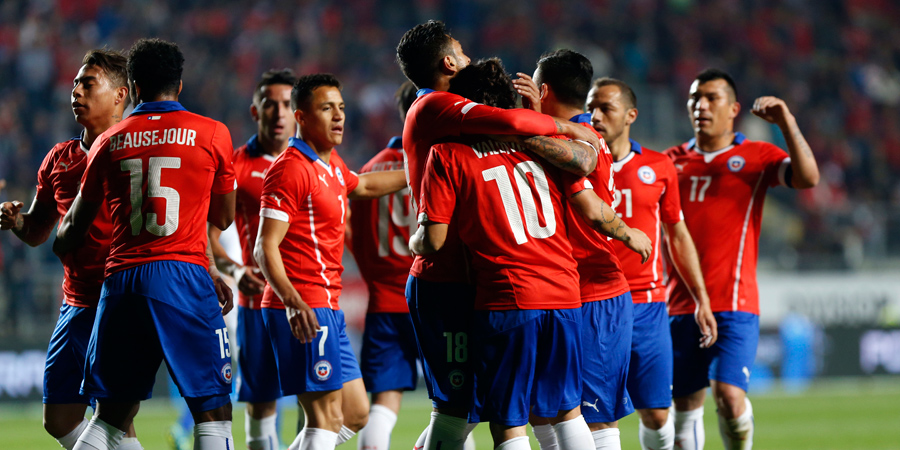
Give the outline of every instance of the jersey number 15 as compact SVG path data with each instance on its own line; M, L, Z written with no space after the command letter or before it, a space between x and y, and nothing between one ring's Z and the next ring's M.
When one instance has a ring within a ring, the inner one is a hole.
M150 157L147 194L147 198L163 198L166 204L165 215L165 221L161 226L158 222L158 214L154 212L148 212L144 221L142 208L144 199L143 190L143 164L140 158L119 161L121 170L130 172L130 199L131 209L130 222L133 237L139 235L143 227L154 235L162 237L172 235L178 229L179 219L180 195L174 188L161 186L160 182L162 169L177 169L181 167L181 157Z

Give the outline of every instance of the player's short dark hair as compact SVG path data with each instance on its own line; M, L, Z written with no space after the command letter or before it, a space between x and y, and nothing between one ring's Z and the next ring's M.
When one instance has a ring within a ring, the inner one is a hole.
M562 49L550 53L546 53L539 58L537 65L540 70L540 83L545 83L549 85L561 103L572 107L583 108L588 93L590 89L593 72L592 64L584 55L568 49Z
M616 86L620 91L625 101L625 108L636 108L636 96L634 92L628 84L621 80L609 77L603 77L594 81L593 87L598 89L607 86Z
M399 87L395 94L396 103L401 117L401 121L405 121L406 114L417 97L417 90L415 86L412 82L407 80Z
M453 93L467 98L478 103L506 109L510 109L516 107L517 94L510 77L506 72L499 57L480 60L466 67L451 79L449 91Z
M127 66L129 80L140 87L142 100L150 101L162 95L171 94L177 94L182 77L184 57L177 44L156 38L143 38L136 41L129 51Z
M327 73L305 75L298 78L292 89L291 96L291 107L295 111L306 105L312 98L314 89L324 86L334 87L340 90L342 86L339 80L333 74Z
M419 88L430 88L438 76L439 67L444 57L452 53L452 40L444 23L440 21L430 20L425 23L417 25L403 35L396 49L397 60L404 75Z
M253 94L253 103L257 103L261 100L263 89L268 86L281 84L293 87L297 80L295 73L290 68L286 68L282 69L271 69L263 73L260 80L257 84Z
M82 60L83 65L91 66L102 70L104 74L113 88L128 87L128 78L127 59L122 53L105 48L95 49L87 51ZM129 106L129 96L126 96L124 108Z
M737 92L735 83L732 77L725 71L715 68L708 68L696 76L695 80L700 82L700 84L719 79L725 80L731 91L731 100L736 102L736 91Z

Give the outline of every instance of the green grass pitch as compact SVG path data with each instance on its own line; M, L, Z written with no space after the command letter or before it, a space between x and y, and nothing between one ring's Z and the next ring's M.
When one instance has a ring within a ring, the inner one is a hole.
M854 380L841 382L817 383L804 394L790 394L778 391L767 394L752 395L756 426L754 449L810 449L823 450L856 449L879 450L900 449L900 378L877 380ZM59 448L57 443L42 430L40 404L18 405L9 403L0 405L0 449L50 449ZM145 402L136 420L139 438L147 450L168 449L167 431L175 418L175 409L164 399ZM409 450L429 419L430 405L422 390L408 394L393 435L392 449ZM637 437L637 416L633 414L620 422L623 449L640 449ZM708 399L705 418L708 449L722 449L712 403ZM233 434L239 450L244 448L244 410L238 403L235 407ZM283 443L290 443L298 413L294 407L284 410ZM492 449L487 424L476 427L475 436L478 449ZM339 448L356 449L356 438ZM532 448L538 449L537 442L532 438Z

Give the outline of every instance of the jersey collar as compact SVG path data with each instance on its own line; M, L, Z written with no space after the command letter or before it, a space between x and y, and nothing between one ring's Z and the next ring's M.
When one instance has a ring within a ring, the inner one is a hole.
M395 149L402 149L402 138L399 136L396 136L392 137L387 146L388 148Z
M417 98L431 93L434 92L435 92L435 90L427 88L422 88L424 89L419 89L416 93Z
M633 139L629 139L631 146L630 150L638 154L642 154L642 148L640 144L634 140Z
M256 157L254 156L259 156L260 153L258 143L258 135L254 134L246 143L247 153L251 156Z
M740 132L735 132L734 141L733 139L732 145L739 145L743 143L747 138ZM688 142L688 149L692 149L696 147L696 138L691 138Z
M187 111L178 101L157 101L155 102L144 102L140 104L132 110L132 115L151 113L164 113L178 111Z
M583 113L574 116L570 118L570 122L579 123L585 123L590 124L591 122L591 114L589 113Z
M83 131L77 136L72 138L71 140L75 141L79 141L79 148L85 153L89 153L90 149L90 148L85 145L83 138L84 138L85 130L81 130Z
M318 164L324 167L332 175L332 170L329 164L325 163L312 148L301 139L295 137L291 137L289 142L289 146L293 147L299 151L303 154L313 162Z

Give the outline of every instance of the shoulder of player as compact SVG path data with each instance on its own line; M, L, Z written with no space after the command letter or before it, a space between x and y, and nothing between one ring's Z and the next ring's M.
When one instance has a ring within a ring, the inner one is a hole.
M363 173L375 171L377 166L387 163L391 163L402 162L404 158L400 149L389 148L385 148L378 153L367 162L363 166L359 171L359 173Z
M688 143L684 143L679 145L671 147L660 153L672 159L679 157L689 154Z
M759 154L768 153L786 154L786 152L775 144L763 141L753 141L746 139L740 145L735 146L743 152L747 152Z

